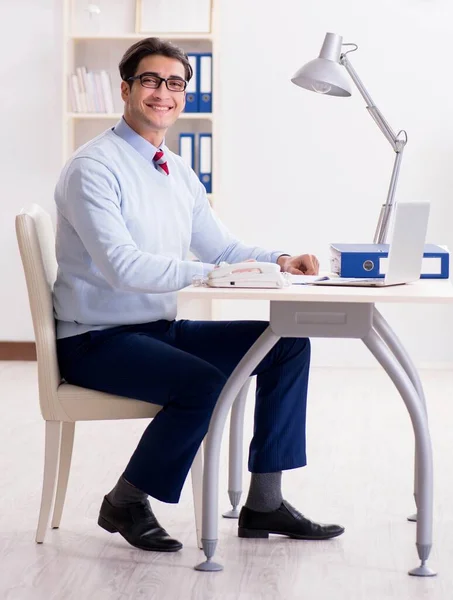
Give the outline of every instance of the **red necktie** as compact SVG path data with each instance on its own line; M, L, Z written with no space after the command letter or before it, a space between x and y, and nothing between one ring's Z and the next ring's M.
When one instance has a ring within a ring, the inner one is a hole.
M169 171L167 163L164 156L164 152L162 150L158 150L155 154L153 158L153 160L156 166L157 170L166 175L169 175Z

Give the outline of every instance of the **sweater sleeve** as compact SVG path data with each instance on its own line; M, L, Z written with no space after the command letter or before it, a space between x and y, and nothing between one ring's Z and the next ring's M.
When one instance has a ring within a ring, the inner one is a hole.
M81 156L72 161L66 174L62 198L58 204L58 210L74 229L97 268L110 285L120 290L150 293L161 293L177 291L191 284L193 276L203 276L203 264L193 261L184 261L141 251L134 241L126 225L121 212L120 191L118 181L110 170L96 159Z
M286 253L282 251L269 251L260 247L246 245L232 235L224 224L219 219L210 206L203 184L197 178L196 187L191 246L193 253L203 262L217 264L222 261L230 263L236 263L251 259L263 262L276 262L279 256Z

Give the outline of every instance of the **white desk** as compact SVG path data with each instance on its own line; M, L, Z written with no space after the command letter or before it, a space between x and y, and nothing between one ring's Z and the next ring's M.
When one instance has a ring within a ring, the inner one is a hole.
M415 465L414 492L417 508L416 545L421 565L408 572L413 575L428 576L436 574L426 564L432 545L433 477L432 452L425 401L421 383L413 363L399 340L383 317L375 307L375 303L453 303L453 287L448 280L421 280L413 284L383 288L296 286L279 289L246 289L190 287L179 292L183 300L270 300L270 325L245 355L231 375L222 391L213 414L205 443L205 460L203 480L203 510L202 543L207 560L194 568L204 571L222 570L222 566L212 561L218 540L218 489L220 445L226 418L234 400L255 368L281 337L333 337L361 339L389 375L401 395L411 418L415 440Z

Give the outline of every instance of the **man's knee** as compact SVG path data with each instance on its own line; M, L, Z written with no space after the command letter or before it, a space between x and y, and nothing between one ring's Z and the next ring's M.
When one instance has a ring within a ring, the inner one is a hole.
M199 402L205 409L213 409L220 394L228 378L218 369L212 366L212 368L204 369L202 373L198 373L193 381L192 392L190 395L194 397L195 402Z
M205 377L204 386L207 392L213 394L220 394L227 380L227 376L218 369L214 367Z
M298 355L303 356L307 359L311 358L310 357L311 349L310 339L308 338L296 337L298 338L287 337L289 338L281 338L276 346L280 346L278 349L285 355L288 357L294 357Z

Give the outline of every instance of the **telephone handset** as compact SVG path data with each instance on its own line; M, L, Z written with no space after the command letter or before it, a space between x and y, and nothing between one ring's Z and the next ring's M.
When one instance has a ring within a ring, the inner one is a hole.
M221 263L219 267L213 270L208 274L207 283L209 287L270 288L279 288L291 285L290 279L287 277L287 273L282 273L279 264L273 263L250 261L232 264Z

